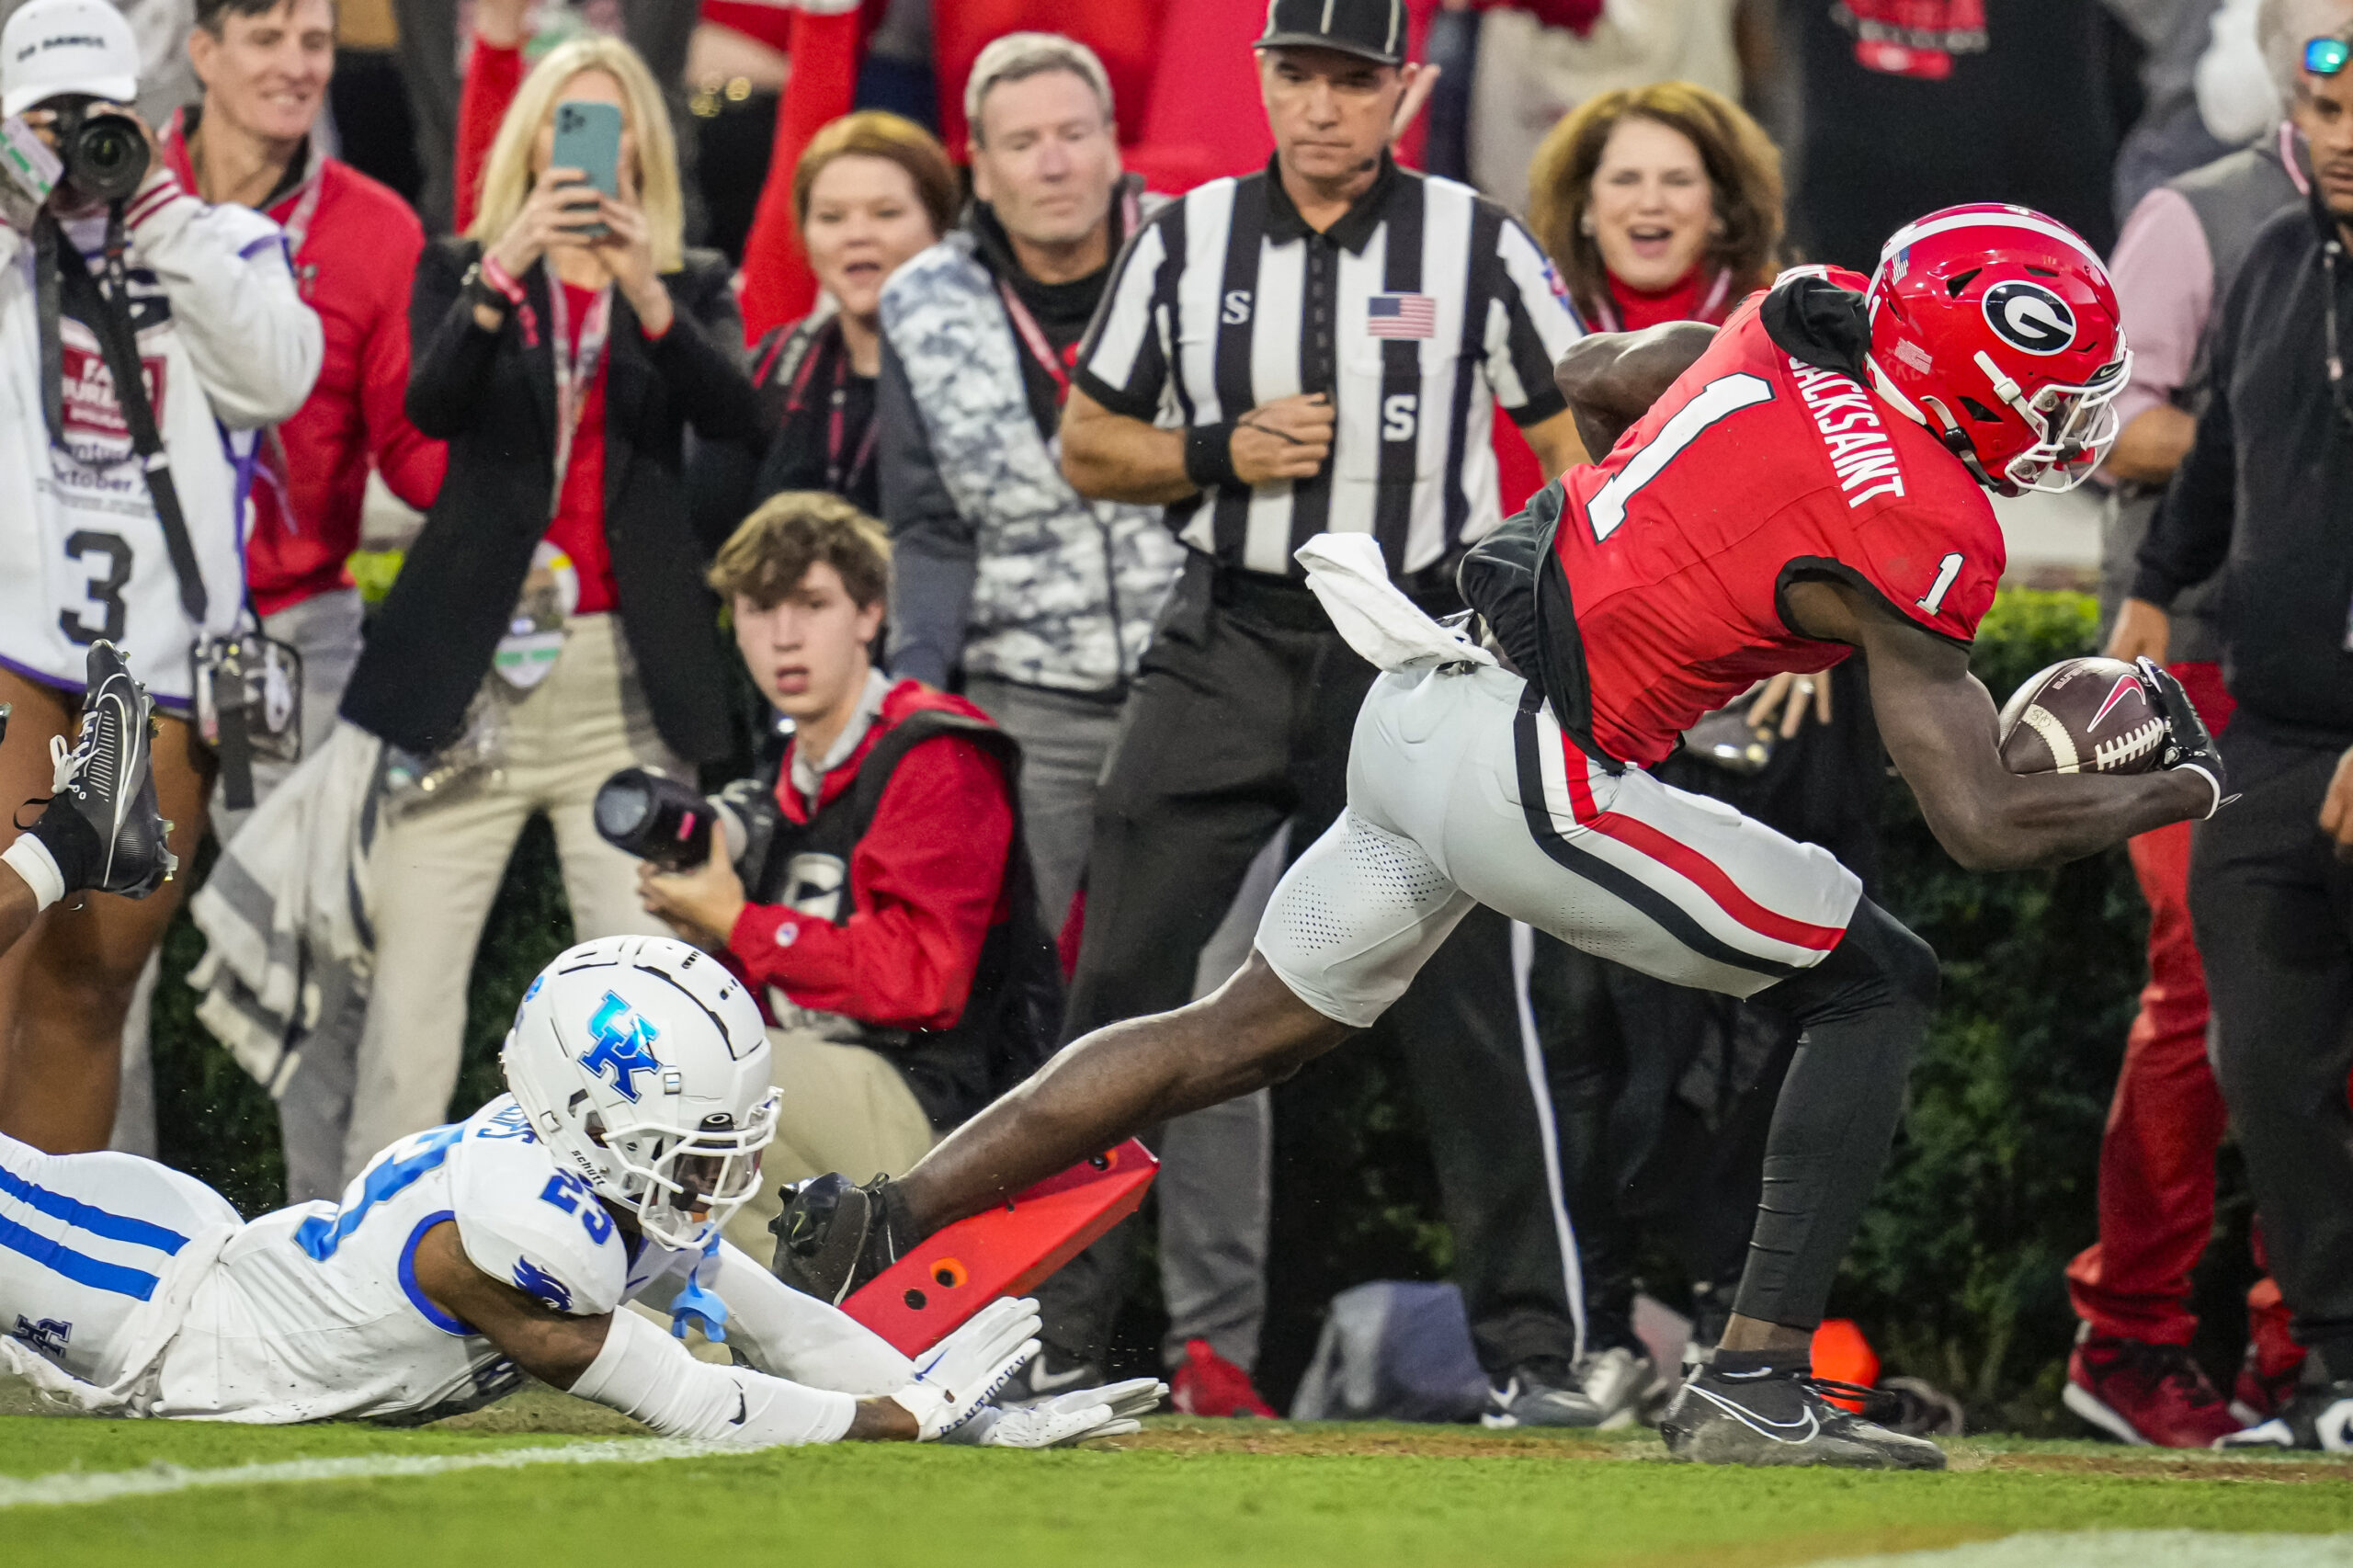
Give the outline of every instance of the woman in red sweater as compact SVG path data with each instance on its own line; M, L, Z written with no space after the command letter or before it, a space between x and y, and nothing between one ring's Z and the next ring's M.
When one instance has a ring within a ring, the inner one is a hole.
M1734 103L1703 87L1681 81L1600 94L1558 122L1540 147L1530 167L1530 227L1552 256L1578 311L1594 330L1636 330L1669 320L1722 323L1743 296L1770 281L1779 265L1783 222L1779 154L1759 126Z

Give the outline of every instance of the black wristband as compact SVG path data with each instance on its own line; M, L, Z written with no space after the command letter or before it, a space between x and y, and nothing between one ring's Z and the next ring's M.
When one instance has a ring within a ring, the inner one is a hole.
M1186 433L1184 468L1188 478L1205 490L1223 484L1240 483L1232 460L1231 442L1234 426L1231 423L1188 426Z

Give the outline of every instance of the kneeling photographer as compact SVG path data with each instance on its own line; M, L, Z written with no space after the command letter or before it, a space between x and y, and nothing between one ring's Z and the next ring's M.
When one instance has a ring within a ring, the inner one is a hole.
M13 705L15 722L0 752L0 788L11 801L46 795L56 784L50 745L74 735L90 645L102 640L121 648L160 710L152 752L156 799L182 864L192 862L218 756L232 786L263 734L283 734L291 718L283 674L255 704L227 647L244 609L241 461L259 429L298 410L321 369L322 329L299 293L279 228L252 210L208 204L180 186L130 105L138 96L139 51L128 22L103 0L31 0L0 28L0 702ZM139 978L180 900L182 879L141 903L103 896L49 913L0 978L0 1130L56 1153L106 1147L115 1117L122 1028ZM63 866L63 886L82 885L83 868Z
M1036 915L1015 794L1019 748L971 703L877 670L869 653L886 612L890 544L880 524L830 494L779 494L754 512L720 551L709 580L732 610L737 648L784 733L753 778L723 792L717 832L681 786L632 769L610 780L597 804L600 832L649 859L639 872L644 907L719 954L753 986L768 1016L783 1102L760 1199L730 1220L731 1240L765 1258L777 1185L838 1169L859 1178L906 1169L940 1137L1030 1071L1050 1048L1061 1004L1053 952Z

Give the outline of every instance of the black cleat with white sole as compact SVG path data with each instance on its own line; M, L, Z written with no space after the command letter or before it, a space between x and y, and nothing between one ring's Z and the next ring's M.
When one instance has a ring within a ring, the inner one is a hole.
M1942 1470L1948 1461L1935 1442L1890 1430L1831 1403L1825 1394L1876 1399L1876 1391L1812 1378L1792 1368L1728 1372L1703 1367L1677 1394L1662 1418L1659 1429L1672 1458L1715 1464L1816 1466L1864 1469Z
M81 888L137 899L150 895L176 871L177 860L166 844L170 824L159 815L152 772L150 745L154 705L142 686L131 676L124 655L113 643L102 640L90 645L79 733L71 749L61 736L50 742L54 770L49 811L70 810L88 824L97 844Z
M779 1238L770 1270L788 1286L835 1306L888 1267L919 1238L906 1220L904 1204L893 1203L890 1177L880 1176L861 1188L840 1173L830 1173L784 1189L785 1207L767 1228ZM892 1225L892 1210L898 1211L899 1224Z
M2313 1450L2338 1453L2353 1452L2353 1378L2328 1382L2302 1384L2276 1416L2215 1440L2214 1448L2224 1449L2263 1449Z

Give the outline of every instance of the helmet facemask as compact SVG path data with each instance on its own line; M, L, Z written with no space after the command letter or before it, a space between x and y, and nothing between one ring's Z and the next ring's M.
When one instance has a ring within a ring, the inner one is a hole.
M641 1230L650 1238L673 1250L697 1250L758 1189L761 1153L775 1136L779 1099L772 1089L738 1129L725 1117L706 1118L702 1125L681 1127L654 1119L602 1126L593 1113L586 1130L612 1165L608 1196L637 1214Z
M2131 357L2128 348L2101 369L2090 385L2045 384L2029 397L1982 350L1974 359L1997 396L2020 417L2036 436L2035 443L2006 462L2002 475L2018 493L2035 491L2054 494L2068 492L2087 479L2120 435L2120 424L2112 403L2128 381Z

